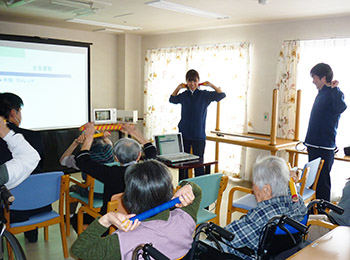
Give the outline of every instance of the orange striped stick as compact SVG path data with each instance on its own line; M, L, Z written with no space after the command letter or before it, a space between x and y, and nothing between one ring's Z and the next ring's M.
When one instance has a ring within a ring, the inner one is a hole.
M95 125L95 130L100 131L117 131L121 129L122 128L122 124L118 123L114 123L116 124L107 124ZM85 130L85 126L81 126L79 129L80 131L84 131Z
M294 178L290 178L289 184L291 193L292 195L292 201L294 202L298 202L298 196L295 183L293 179Z

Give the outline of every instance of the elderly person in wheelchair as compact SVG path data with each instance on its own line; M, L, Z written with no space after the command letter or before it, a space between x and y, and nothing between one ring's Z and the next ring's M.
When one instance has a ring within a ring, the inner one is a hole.
M290 173L287 165L285 161L279 157L269 156L257 161L254 166L253 171L253 189L255 197L258 203L256 208L251 209L245 216L238 220L235 220L224 228L234 234L234 239L231 241L225 241L228 245L222 244L224 251L238 256L244 259L251 259L251 257L238 251L237 248L247 247L255 251L258 250L260 236L265 226L271 218L277 215L285 215L297 221L302 221L307 214L307 209L300 195L297 202L293 202L289 187Z

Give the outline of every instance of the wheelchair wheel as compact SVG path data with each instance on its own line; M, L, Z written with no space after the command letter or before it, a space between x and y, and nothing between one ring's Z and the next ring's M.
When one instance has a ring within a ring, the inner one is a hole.
M2 235L1 238L1 245L0 260L7 259L22 260L26 260L26 257L22 247L14 235L6 230L4 230Z

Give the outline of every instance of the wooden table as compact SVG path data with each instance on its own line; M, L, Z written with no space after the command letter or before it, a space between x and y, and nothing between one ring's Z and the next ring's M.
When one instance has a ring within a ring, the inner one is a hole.
M258 149L266 150L270 151L272 155L276 155L276 151L285 150L293 147L299 142L294 140L289 139L277 138L275 144L271 144L270 136L266 135L248 133L234 136L222 134L217 135L216 133L207 133L207 140L216 142L215 160L219 160L219 143L225 143L243 146Z
M265 135L253 133L241 133L243 134L226 133L220 132L220 102L218 102L217 111L217 116L215 132L207 133L207 140L216 142L215 149L215 160L219 160L219 143L224 143L238 145L258 149L267 150L271 152L271 155L276 155L277 151L285 150L294 146L298 143L299 139L300 110L301 90L297 90L296 106L296 110L294 139L289 139L277 138L277 132L278 122L277 118L278 114L278 89L274 89L273 92L272 101L271 124L270 135ZM218 165L215 166L215 171L218 172Z
M292 167L296 167L298 164L298 155L301 154L307 155L308 154L306 150L304 151L299 151L295 149L288 149L286 150L289 154L289 163L290 163ZM342 155L344 156L338 156L336 153L334 159L337 160L350 162L350 156Z
M323 259L336 260L350 260L350 227L343 226L339 226L315 241L292 256L287 259L300 260L315 260Z
M190 170L192 169L202 167L204 167L204 170L205 174L210 174L211 170L211 165L217 165L219 161L215 160L216 161L203 162L203 160L194 160L196 161L177 163L170 163L164 162L168 167L181 170L179 169L189 170L188 175L189 178L193 178L193 171Z
M231 136L223 134L223 136L219 136L213 133L207 133L207 140L218 142L233 144L242 146L247 147L265 150L269 150L274 155L277 151L281 150L285 150L294 146L299 142L290 139L276 138L276 144L271 146L270 141L270 137L267 135L256 134L248 133L235 136Z

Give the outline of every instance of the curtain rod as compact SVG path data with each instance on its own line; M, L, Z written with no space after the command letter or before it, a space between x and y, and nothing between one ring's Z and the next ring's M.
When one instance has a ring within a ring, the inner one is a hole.
M323 37L309 38L297 39L291 40L293 39L289 40L283 40L283 42L287 42L300 41L304 41L321 40L325 40L342 39L350 39L350 36L334 36L327 38Z
M226 43L211 44L197 45L181 46L163 47L147 49L148 50L160 50L174 48L183 48L200 47L213 47L217 46L232 45L237 45L249 43L250 44L252 43L249 41L241 41L243 42Z

